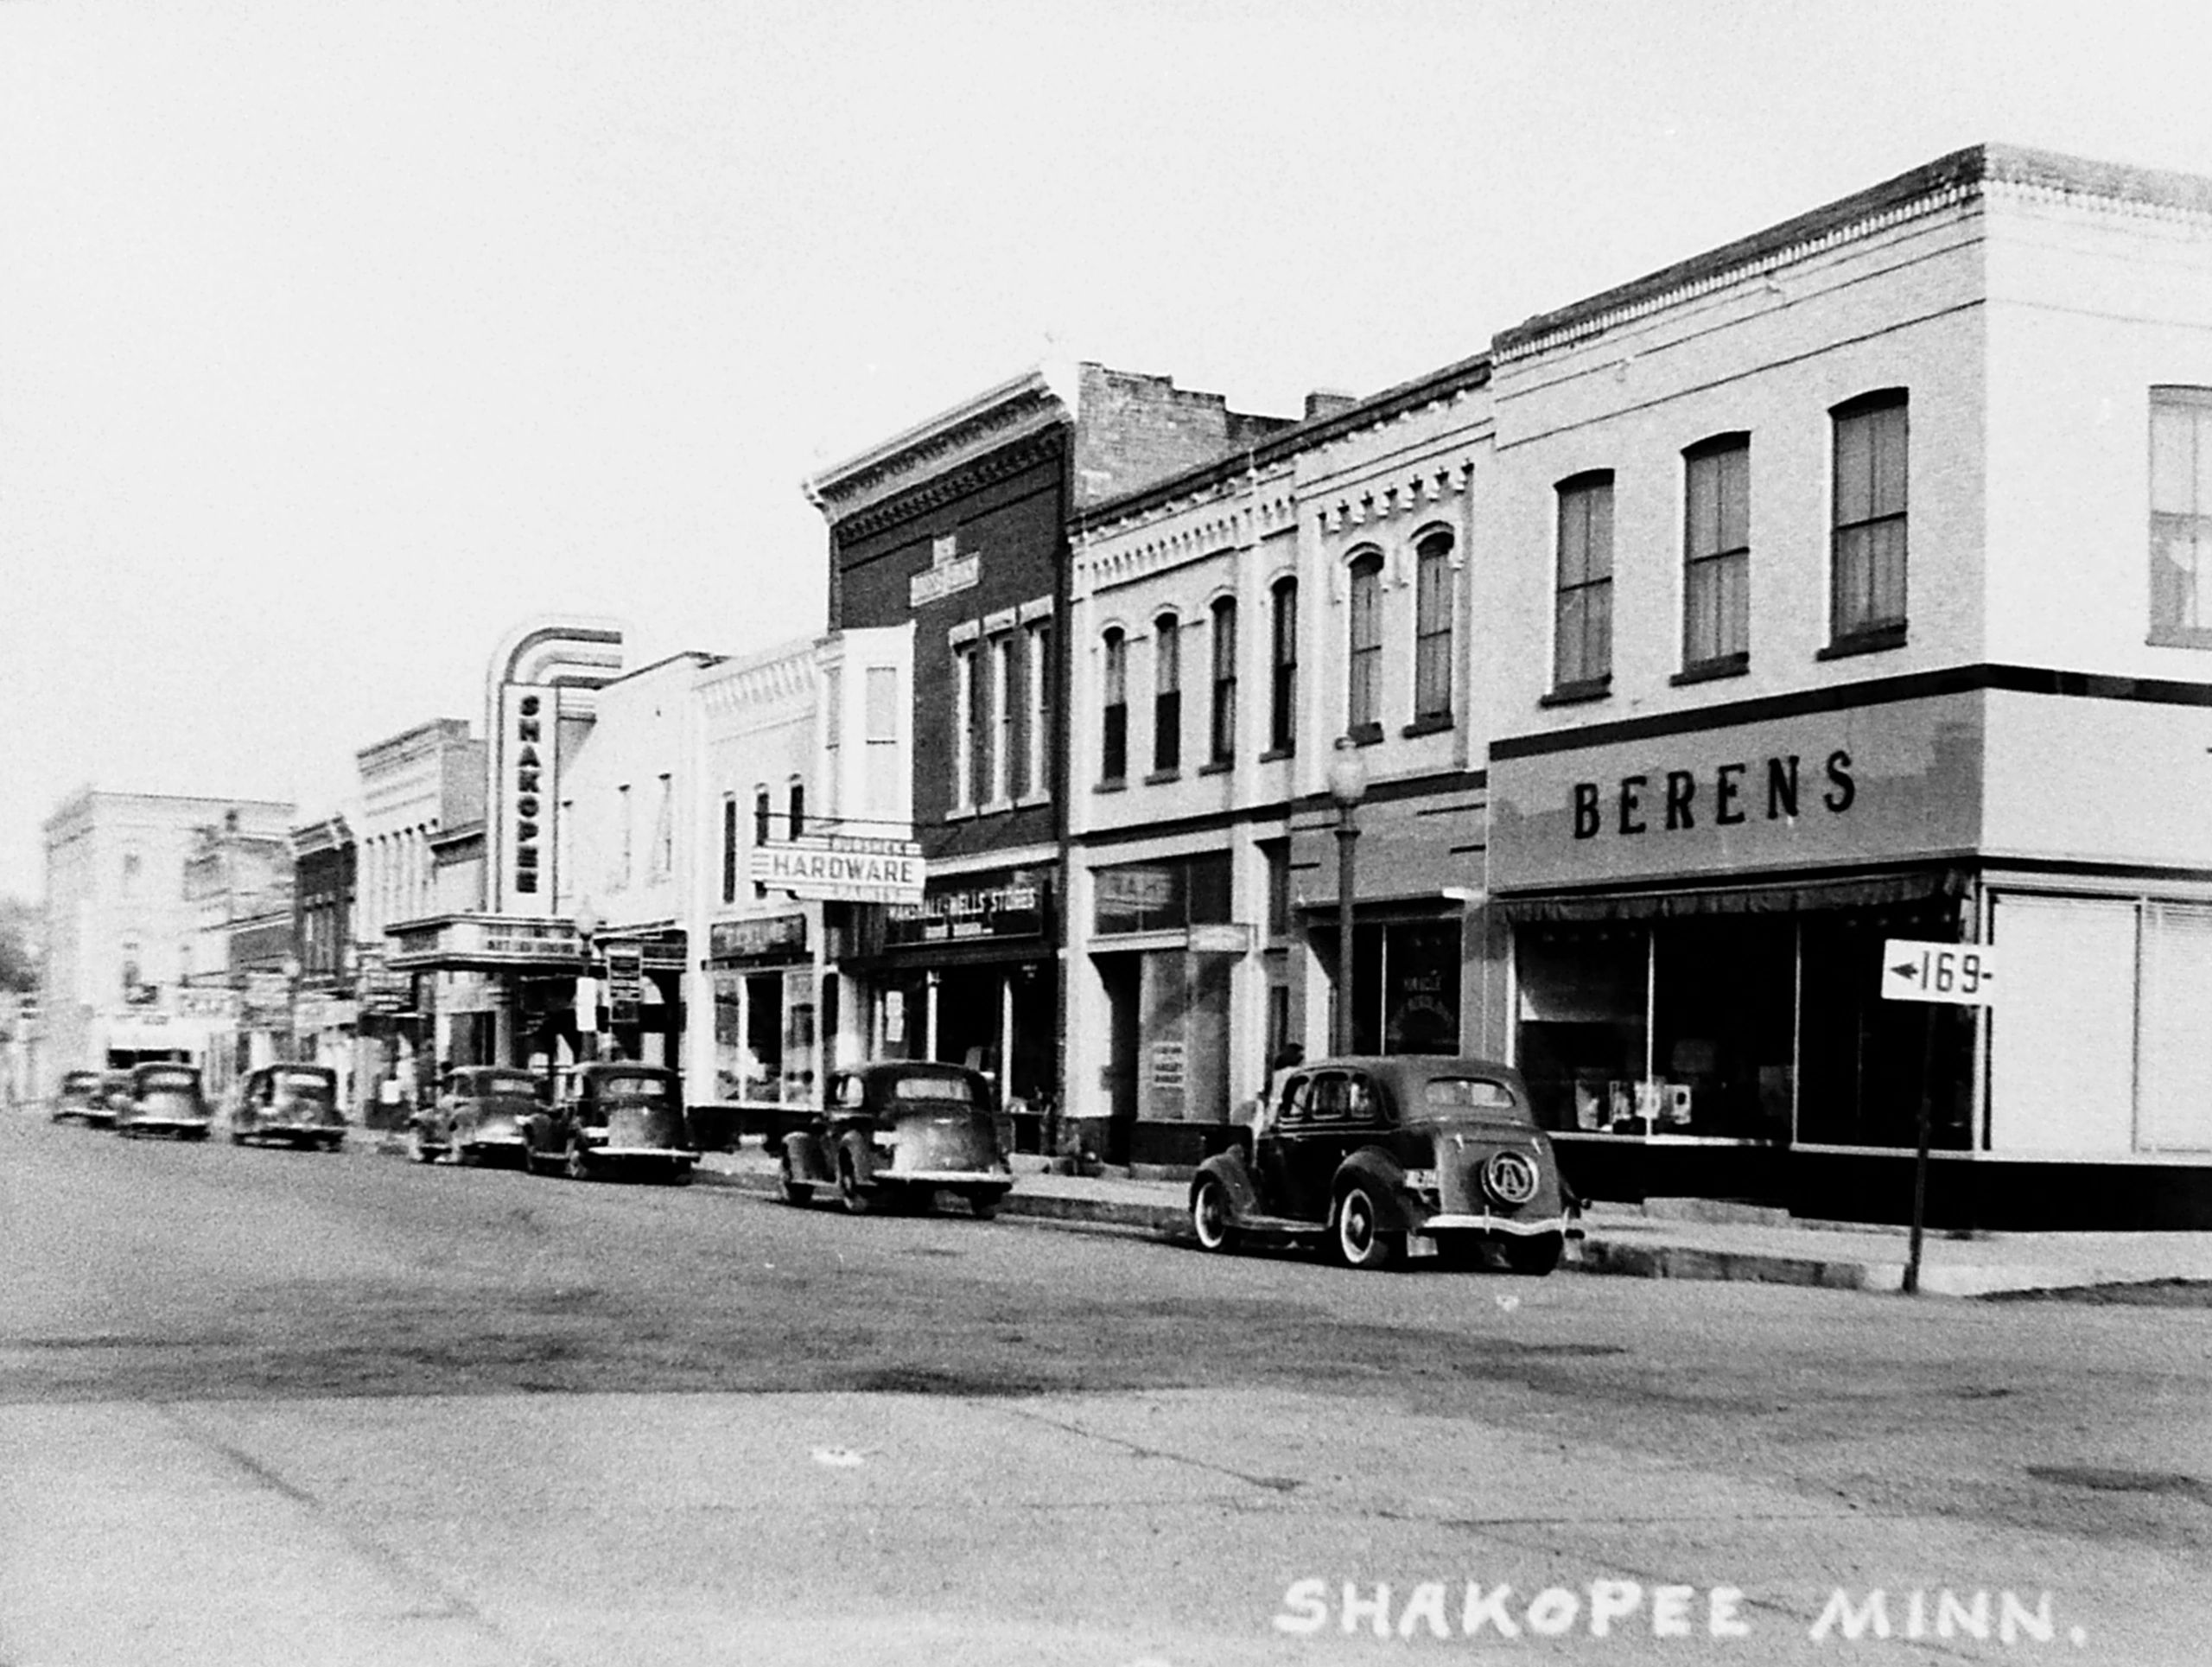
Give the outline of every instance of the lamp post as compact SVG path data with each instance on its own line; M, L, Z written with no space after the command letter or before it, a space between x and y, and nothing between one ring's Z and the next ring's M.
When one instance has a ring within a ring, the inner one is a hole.
M297 999L299 985L302 972L302 964L296 956L288 954L279 968L286 980L287 999L285 1043L281 1057L296 1060L302 1058L297 1021Z
M1352 994L1355 879L1355 847L1358 834L1357 811L1367 791L1367 773L1361 748L1350 735L1338 736L1327 773L1328 791L1338 809L1338 884L1335 1031L1332 1051L1339 1055L1351 1053L1354 1045Z
M598 991L594 972L594 939L601 924L601 915L588 897L579 901L573 920L580 942L580 970L576 985L575 1003L578 1036L578 1063L588 1062L596 1058L599 1022Z

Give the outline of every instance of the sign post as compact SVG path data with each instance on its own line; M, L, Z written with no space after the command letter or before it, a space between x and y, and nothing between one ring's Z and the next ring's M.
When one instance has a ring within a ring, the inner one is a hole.
M1929 1156L1937 1006L1993 1006L1997 969L1994 950L1986 945L1887 939L1883 949L1880 995L1884 999L1917 1002L1928 1005L1908 1258L1902 1285L1906 1295L1917 1294L1923 1246L1926 1185Z

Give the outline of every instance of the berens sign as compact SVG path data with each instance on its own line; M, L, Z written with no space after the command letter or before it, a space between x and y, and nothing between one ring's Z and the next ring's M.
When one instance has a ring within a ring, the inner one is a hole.
M1498 893L1778 870L1941 856L1977 845L1981 824L1984 727L1980 695L1967 692L1576 747L1572 734L1502 742L1491 760L1490 884Z

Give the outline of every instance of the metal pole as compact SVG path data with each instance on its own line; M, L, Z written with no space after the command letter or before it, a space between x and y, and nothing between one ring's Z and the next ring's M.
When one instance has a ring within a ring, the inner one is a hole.
M1352 995L1355 876L1355 844L1358 837L1354 805L1342 805L1335 833L1338 846L1338 879L1336 1034L1332 1050L1339 1056L1351 1053L1354 1048Z
M1903 1278L1903 1293L1915 1295L1919 1289L1924 1228L1926 1192L1931 1133L1931 1107L1938 1006L1931 1002L1927 1004L1923 1065L1908 1258Z

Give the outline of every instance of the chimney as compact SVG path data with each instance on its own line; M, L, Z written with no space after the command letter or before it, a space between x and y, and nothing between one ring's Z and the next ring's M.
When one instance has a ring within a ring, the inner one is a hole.
M1304 420L1310 421L1335 415L1358 403L1357 396L1344 391L1322 389L1309 391L1306 396L1304 404Z

